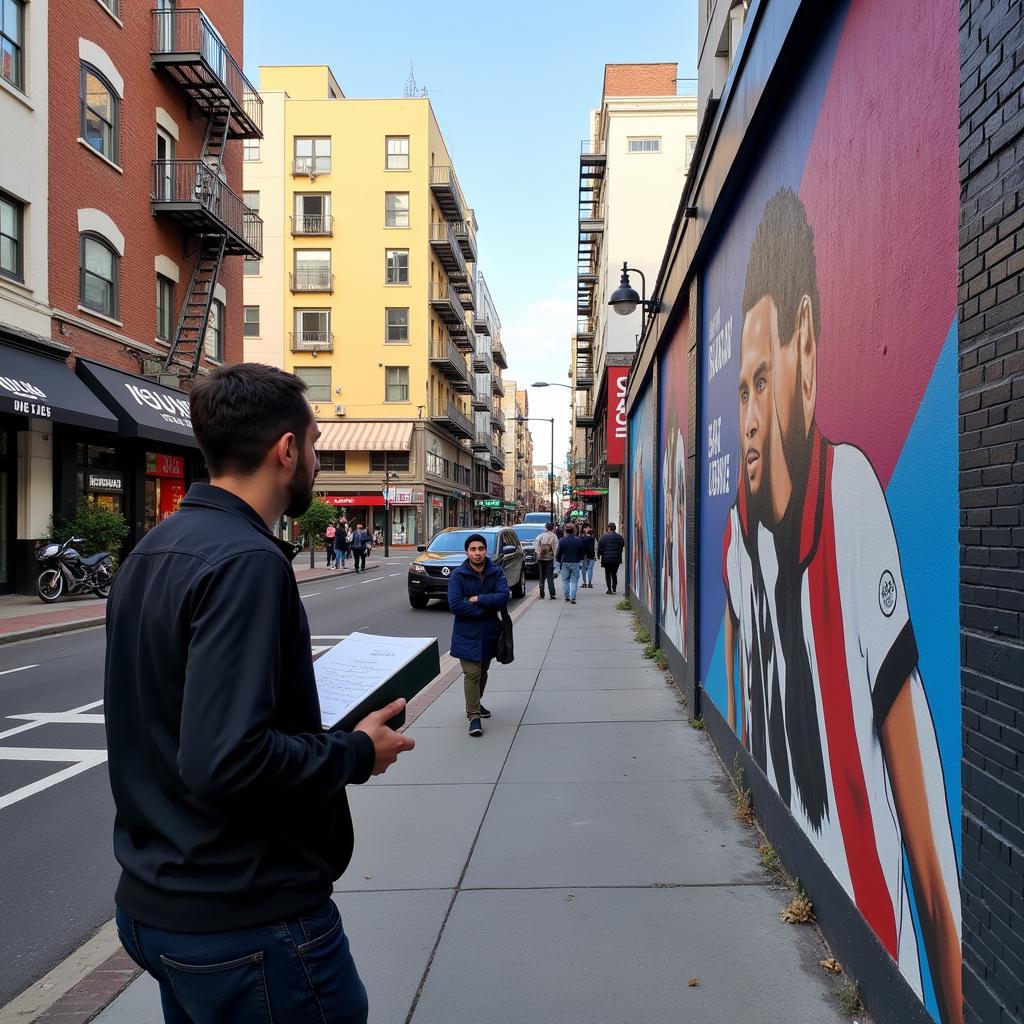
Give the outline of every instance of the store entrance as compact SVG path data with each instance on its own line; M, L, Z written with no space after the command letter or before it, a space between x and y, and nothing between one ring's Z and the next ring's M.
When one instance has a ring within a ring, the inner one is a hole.
M14 588L14 577L12 560L14 536L14 516L16 471L16 454L13 434L6 431L0 431L0 593L11 593Z

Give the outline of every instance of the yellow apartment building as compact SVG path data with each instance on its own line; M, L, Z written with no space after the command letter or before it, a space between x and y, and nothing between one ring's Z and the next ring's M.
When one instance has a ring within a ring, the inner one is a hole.
M264 102L264 138L246 147L244 170L245 201L259 211L265 225L263 260L247 263L245 279L246 358L281 366L304 378L321 431L319 493L347 516L382 534L385 528L384 488L388 487L392 543L423 543L444 526L472 524L475 496L490 496L502 468L493 457L498 434L476 399L483 392L491 406L501 371L491 356L497 319L489 293L483 306L478 302L477 221L462 192L452 160L428 99L348 99L327 66L261 66L259 90Z

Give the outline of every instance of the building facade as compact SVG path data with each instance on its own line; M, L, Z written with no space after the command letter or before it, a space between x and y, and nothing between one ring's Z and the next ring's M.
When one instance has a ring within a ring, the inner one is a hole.
M381 534L385 528L384 487L394 486L391 505L392 542L423 543L441 528L475 522L474 495L503 498L493 492L500 473L500 416L493 412L504 355L497 312L477 266L476 218L464 195L428 98L348 100L328 67L261 67L260 87L266 114L262 144L247 149L244 171L246 204L266 222L262 261L248 260L245 275L246 356L280 365L304 379L322 432L320 488L327 500Z
M126 516L130 545L177 507L190 480L204 473L188 415L187 389L197 374L242 355L241 263L231 257L259 253L260 219L246 212L236 188L241 162L239 139L259 137L260 100L241 72L242 0L215 0L199 10L133 8L113 0L77 0L48 20L47 3L12 1L4 7L0 97L5 119L23 144L0 155L0 375L11 384L0 399L0 442L5 480L0 541L0 588L32 589L34 546L49 533L51 517L70 520L81 500L92 500Z
M1003 192L974 217L978 248L971 255L958 170L961 76L998 68L996 49L958 61L958 45L997 24L989 7L970 30L955 7L850 0L828 5L789 0L739 5L722 0L701 6L702 114L695 158L668 223L668 243L649 294L655 299L627 385L627 590L726 764L737 766L768 839L813 902L816 919L874 1019L907 1023L1013 1020L1020 1004L1003 1017L979 997L974 1017L964 1012L961 932L977 926L976 977L995 992L1013 951L1000 940L998 893L1011 891L983 862L1013 858L974 822L961 829L967 798L959 780L988 773L1014 740L994 734L996 685L986 680L976 739L961 729L961 656L978 632L1017 622L1010 603L966 568L998 564L979 551L959 566L965 543L1008 547L1013 533L992 529L996 506L1020 505L1000 442L1012 439L1012 386L998 377L1012 348L993 306L1001 296L1019 314L996 272L1014 275L1012 240L1000 244L1000 217L1013 218ZM957 307L957 247L978 282L960 290L985 316L966 348ZM977 190L992 189L996 168L978 169ZM978 795L1012 808L986 778ZM1008 154L998 167L1015 183L1020 173ZM966 870L971 840L980 867L973 882ZM979 489L961 509L960 495L977 480ZM995 823L982 803L975 807L988 829ZM729 25L727 58L717 52Z
M577 331L571 342L570 374L575 390L572 420L571 487L599 521L621 520L623 505L621 475L624 462L624 380L636 349L642 313L619 317L607 306L608 298L619 285L625 263L653 285L668 235L668 230L696 143L697 127L697 97L679 94L676 64L606 64L600 108L590 112L588 137L582 143L579 164L579 216L577 286Z
M502 406L507 426L505 437L505 461L504 481L506 501L509 507L509 522L519 522L526 511L532 510L531 498L532 480L531 470L533 458L532 437L527 419L529 415L528 390L518 389L515 380L505 380L506 393Z

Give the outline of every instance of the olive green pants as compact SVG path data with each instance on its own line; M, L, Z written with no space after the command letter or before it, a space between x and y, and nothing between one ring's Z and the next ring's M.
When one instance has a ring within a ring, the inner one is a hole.
M480 717L480 709L481 701L487 682L490 659L480 662L473 662L460 659L464 675L464 692L467 718L471 720Z

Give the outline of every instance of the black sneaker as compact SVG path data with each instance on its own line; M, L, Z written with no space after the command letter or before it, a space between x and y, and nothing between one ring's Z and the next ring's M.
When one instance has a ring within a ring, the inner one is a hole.
M576 599L574 598L572 599L571 600L571 604L575 605L576 603Z
M480 707L480 719L489 719L492 713L481 704Z
M468 730L470 736L475 737L481 736L483 732L481 722L479 718L470 719Z
M539 597L541 600L545 599L545 596L543 592L541 592L539 596Z
M570 599L567 595L565 598L566 603L570 601Z

